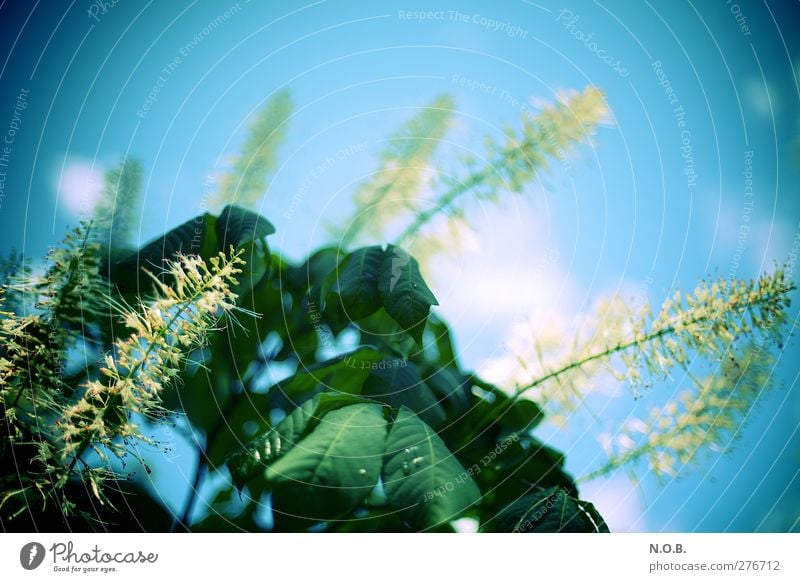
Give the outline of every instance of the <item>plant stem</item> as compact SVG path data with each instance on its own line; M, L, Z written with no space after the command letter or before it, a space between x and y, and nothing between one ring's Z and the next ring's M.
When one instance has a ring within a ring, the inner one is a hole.
M207 460L208 442L205 447L198 447L198 460L188 497L185 503L180 518L176 517L173 521L170 531L175 532L180 525L188 530L189 522L198 494L201 482L206 472L207 466Z
M205 442L203 447L198 447L198 460L189 494L179 518L174 519L170 531L174 533L181 524L188 531L192 512L198 496L200 485L207 471L208 465L208 453L211 449L213 443L219 435L223 427L227 425L227 418L234 409L240 398L240 394L233 394L214 425L209 430L206 436Z
M396 245L399 246L408 239L416 235L422 227L438 214L444 211L451 206L459 196L484 181L489 173L486 169L473 175L465 182L459 184L444 194L437 202L436 206L418 214L412 223L401 233L397 239Z
M585 483L623 466L629 462L637 459L644 455L647 451L647 449L643 447L638 448L638 449L631 451L623 456L616 459L613 459L601 467L581 477L576 480L577 483Z
M439 198L435 207L419 213L414 220L400 235L397 239L396 245L399 246L408 239L416 235L422 227L437 215L452 206L456 200L463 194L484 182L495 170L493 168L505 168L511 160L527 149L535 146L536 140L530 138L525 140L515 147L506 151L486 167L471 175L464 181L454 186Z
M75 466L82 455L88 447L90 442L88 439L82 443L78 450L74 455L70 464L67 470L67 476L69 477L72 473Z

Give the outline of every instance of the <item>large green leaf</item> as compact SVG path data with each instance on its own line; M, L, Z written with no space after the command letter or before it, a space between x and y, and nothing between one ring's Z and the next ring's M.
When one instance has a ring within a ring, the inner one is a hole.
M417 261L401 248L390 244L385 252L381 266L379 285L379 290L386 312L412 336L419 346L422 346L422 337L431 305L438 305L438 301L422 278Z
M250 502L244 508L234 515L229 515L223 512L218 511L212 508L206 516L191 525L190 531L200 533L226 533L230 532L237 533L258 532L262 531L256 519L258 504L257 502Z
M262 239L275 232L275 228L267 219L256 213L235 205L227 205L220 214L216 221L215 228L220 250L225 251L231 247L238 248L247 243Z
M245 272L240 275L240 284L236 291L241 293L250 289L267 273L270 260L268 248L264 242L264 238L275 231L271 223L256 213L229 204L217 218L207 213L193 218L121 259L110 270L112 282L124 293L138 291L141 280L141 269L146 268L158 273L165 259L173 259L176 253L195 254L207 259L221 251L226 252L232 247L243 250L243 257L246 262Z
M176 253L197 254L206 259L215 254L218 247L214 230L215 218L211 215L206 213L189 220L160 237L148 243L137 251L132 252L110 267L110 279L122 293L139 291L142 283L149 287L150 282L142 276L142 269L147 269L157 274L163 269L165 259L174 259Z
M364 383L362 390L363 395L377 399L397 409L405 406L418 414L423 421L435 428L441 426L445 419L445 414L435 395L423 380L416 366L409 362L397 359L385 359L376 363L374 369Z
M219 251L228 252L231 247L240 251L245 264L241 267L242 271L237 277L238 284L232 290L241 297L255 287L264 277L268 275L271 259L269 248L265 240L267 236L275 232L273 225L265 218L256 213L234 205L227 205L215 221L215 232Z
M512 435L484 445L465 447L460 452L460 458L464 465L475 468L474 477L484 495L481 508L485 515L493 516L506 506L510 500L520 498L542 489L560 486L568 495L577 496L577 488L572 478L564 471L564 458L562 454L530 437L520 437Z
M227 404L227 408L223 413L225 418L218 427L212 439L208 441L206 453L208 465L212 468L216 468L224 463L228 455L250 439L255 434L259 434L267 430L270 425L267 415L268 405L268 395L261 393L251 393L245 392L233 396Z
M212 334L206 349L194 352L190 359L198 363L181 370L180 381L170 384L162 393L162 403L167 409L181 411L194 427L208 433L221 422L227 422L227 408L234 394L238 373L228 352L227 329Z
M370 373L373 364L383 360L382 354L370 348L361 348L351 352L308 366L278 385L279 389L283 391L287 396L294 396L308 392L321 385L325 388L347 393L359 393L365 380Z
M469 390L470 384L468 378L458 373L456 369L449 367L439 367L427 366L425 381L442 404L453 416L459 418L469 411L473 397Z
M383 249L379 246L372 246L359 249L349 254L341 264L336 274L336 280L331 291L338 297L339 307L350 320L358 320L375 312L381 307L381 296L378 286L384 254Z
M525 496L509 504L495 517L488 520L482 527L483 531L523 533L603 533L609 531L605 522L592 504L572 497L564 489L554 487Z
M416 342L403 327L382 308L376 312L358 322L362 345L376 346L382 351L395 354L404 359L408 359L419 352Z
M176 253L197 254L205 258L211 256L217 248L217 240L211 230L212 225L215 224L215 218L209 214L205 213L192 219L173 229L161 237L150 242L128 259L128 261L138 260L139 265L146 267L161 266L164 259L173 259Z
M267 463L274 461L293 447L300 439L316 409L317 401L311 400L297 408L276 426L270 429L250 442L244 450L238 451L229 456L226 462L236 487L242 488L247 482L255 477L263 470Z
M402 407L392 426L386 444L383 472L384 485L389 503L401 512L404 519L415 529L432 529L440 527L457 518L481 499L480 491L469 474L449 450L436 432L408 408Z
M525 433L536 427L543 420L543 413L538 405L532 401L520 398L512 399L506 392L474 375L469 375L468 379L472 384L474 389L480 396L480 400L472 406L469 412L464 418L464 425L472 427L479 426L490 433L497 432L500 437L512 433Z
M320 286L328 275L335 275L336 268L342 257L342 252L340 248L332 246L322 248L311 254L303 264L298 266L287 266L282 278L283 285L295 296L299 298L316 286ZM316 301L321 298L316 295L312 298Z
M335 522L331 522L325 532L338 533L404 533L409 531L408 527L402 520L397 512L393 510L372 509L370 510L359 510L346 518Z
M498 442L515 435L520 439L527 438L530 432L543 418L543 412L534 402L522 399L513 399L500 389L470 374L466 374L462 379L467 384L462 386L468 392L469 406L466 412L453 406L456 402L451 398L445 400L444 404L452 419L442 431L442 438L455 450L469 453L485 449L493 449ZM439 390L443 389L442 385L437 386L435 378L431 385Z
M271 259L269 248L266 240L260 239L244 243L238 247L241 259L245 262L240 267L241 272L236 276L237 284L231 289L240 299L245 296L263 280L269 275Z
M348 513L364 500L377 483L380 472L387 430L382 407L377 404L362 403L348 406L330 412L323 416L314 430L287 453L265 469L264 476L271 485L274 518L278 529L286 529L279 524L304 520L317 521L331 519Z
M279 423L254 439L242 450L236 452L229 456L227 463L235 484L240 488L263 471L265 467L288 452L307 434L315 428L325 414L341 407L365 402L357 397L344 394L321 394L307 401L293 411Z

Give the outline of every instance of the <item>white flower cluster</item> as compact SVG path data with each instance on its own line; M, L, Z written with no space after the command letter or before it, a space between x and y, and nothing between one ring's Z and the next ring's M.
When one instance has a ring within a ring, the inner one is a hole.
M243 262L236 253L229 257L221 253L207 264L199 256L181 255L173 261L167 261L165 271L159 276L151 275L156 287L156 298L148 304L142 303L137 310L126 306L117 306L127 327L132 330L128 337L116 339L113 353L105 356L101 371L103 378L84 383L84 394L76 403L66 409L56 424L63 440L62 457L64 464L69 463L68 476L83 453L91 448L104 460L108 451L121 457L126 451L125 440L132 438L147 440L131 420L131 414L157 415L160 411L160 392L177 375L186 354L203 343L208 332L216 326L220 317L234 309L236 296L231 290Z
M654 409L647 419L631 418L614 434L602 434L600 439L609 454L609 463L591 474L590 478L613 470L630 461L647 457L652 471L667 476L694 457L701 445L726 449L726 435L737 428L761 389L766 385L772 354L769 345L780 343L793 284L780 268L753 281L733 280L702 281L691 294L676 293L654 314L646 303L634 311L620 296L603 300L570 345L566 340L566 326L543 333L532 326L526 337L511 346L512 355L492 363L488 372L516 398L529 397L544 406L550 419L561 423L599 386L607 385L604 375L629 384L636 394L658 381L670 380L676 368L693 381L693 387L662 407ZM695 379L690 370L697 361L711 362L714 372L707 378Z
M768 352L751 346L723 360L715 374L702 379L692 378L694 385L679 392L676 397L662 406L653 407L647 419L631 418L623 423L616 435L603 435L601 441L609 456L609 461L586 477L591 478L611 472L631 462L642 458L647 460L649 470L659 477L674 477L705 448L721 452L727 450L738 435L743 422L757 401L761 392L769 383L774 357Z

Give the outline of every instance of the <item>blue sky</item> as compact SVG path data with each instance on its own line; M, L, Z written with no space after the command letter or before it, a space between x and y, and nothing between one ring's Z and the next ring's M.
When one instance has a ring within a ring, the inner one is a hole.
M798 77L797 4L789 2L479 2L226 2L136 3L123 0L101 12L93 2L0 4L3 91L0 97L0 132L10 129L21 90L26 96L11 145L0 210L3 250L14 246L31 258L41 256L88 207L102 171L131 154L145 167L146 193L138 239L143 242L203 211L204 182L239 148L248 116L276 91L288 86L296 107L278 167L260 209L276 226L275 247L297 259L327 239L323 223L347 216L353 182L374 169L381 142L400 123L443 91L453 94L458 110L452 148L479 149L481 137L519 120L519 103L552 98L556 90L596 85L604 91L614 119L566 168L559 166L520 196L508 197L500 208L475 207L475 247L442 268L435 287L443 315L453 323L466 365L479 370L500 355L515 323L586 312L600 294L645 289L656 303L678 285L688 289L704 275L751 277L786 259L800 230L797 155L793 161L790 146L800 133ZM766 391L731 452L683 473L679 480L662 485L645 475L637 491L623 474L584 489L617 528L702 531L786 530L800 514L800 401L796 341L790 340L777 366L777 386ZM573 473L584 474L596 460L598 427L578 417L565 429L547 436L567 454ZM298 197L298 186L328 157L345 148L354 149ZM623 394L608 411L608 424L625 417L638 405ZM752 171L752 214L745 216L746 170ZM190 473L194 459L188 454L175 460L174 470ZM660 386L653 399L667 398L674 387ZM469 88L475 84L497 87L497 92ZM544 271L536 268L548 256L555 257ZM429 10L423 21L412 14Z

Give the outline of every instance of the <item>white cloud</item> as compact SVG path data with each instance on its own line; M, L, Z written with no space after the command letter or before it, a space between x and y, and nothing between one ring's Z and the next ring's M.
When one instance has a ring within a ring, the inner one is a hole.
M475 241L459 257L436 261L432 270L435 274L442 313L456 328L460 322L489 325L500 323L504 328L521 317L536 318L567 314L574 295L574 284L563 267L556 242L547 238L545 222L527 205L516 204L507 208L485 207Z
M99 198L104 186L104 174L102 170L88 163L76 161L72 161L65 165L62 173L57 176L58 199L61 205L69 212L74 215L81 215L90 213Z

